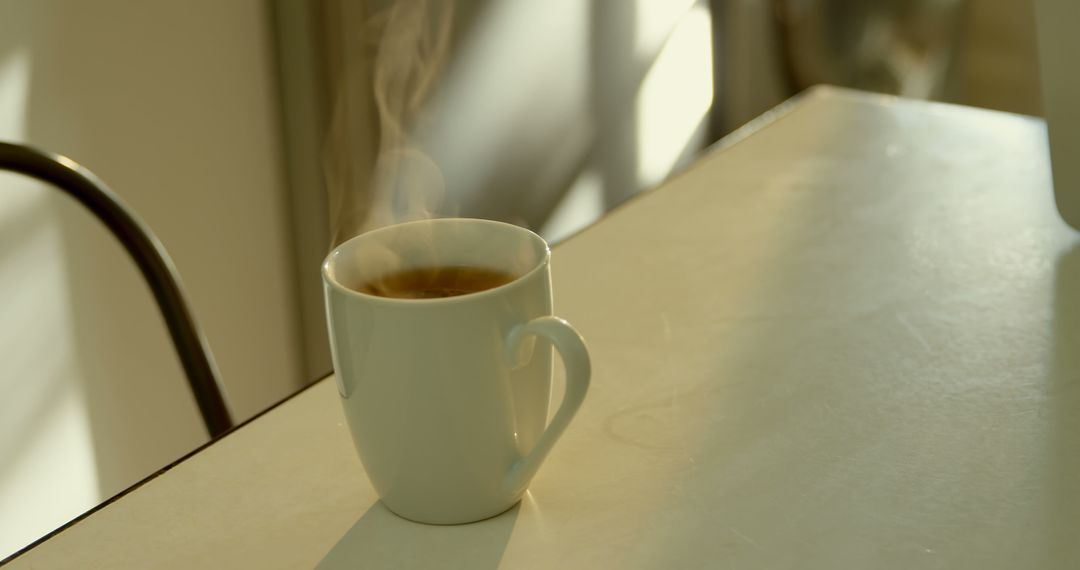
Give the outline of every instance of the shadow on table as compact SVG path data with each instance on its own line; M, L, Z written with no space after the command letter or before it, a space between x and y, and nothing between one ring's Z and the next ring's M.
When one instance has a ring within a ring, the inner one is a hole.
M520 509L520 503L501 515L479 522L461 525L430 525L412 522L401 518L391 512L380 502L375 502L334 546L316 567L322 570L364 568L431 567L448 568L465 568L481 570L497 568L509 541Z
M1080 401L1080 245L1075 245L1059 257L1056 268L1052 328L1053 358L1048 389L1050 405L1047 412L1048 434L1046 442L1046 479L1040 482L1047 506L1044 536L1045 567L1078 568L1080 564L1080 544L1077 540L1076 525L1080 518L1080 495L1076 484L1080 477L1080 446L1076 444L1080 425L1080 416L1077 405Z

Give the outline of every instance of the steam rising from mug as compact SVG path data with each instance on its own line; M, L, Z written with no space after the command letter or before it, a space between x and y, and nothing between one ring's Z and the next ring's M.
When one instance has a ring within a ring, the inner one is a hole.
M372 16L365 29L356 32L375 38L374 42L353 45L363 50L363 54L345 54L349 64L344 67L329 131L325 168L328 189L331 247L365 231L396 223L445 215L443 177L437 165L421 151L410 136L411 129L422 117L423 104L444 62L449 43L452 3L435 0L399 0ZM378 125L377 133L371 136L374 124Z

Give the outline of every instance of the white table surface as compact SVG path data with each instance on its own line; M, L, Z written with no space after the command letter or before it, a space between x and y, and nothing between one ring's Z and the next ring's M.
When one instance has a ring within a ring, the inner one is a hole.
M425 526L401 520L379 505L351 446L332 380L321 382L15 559L14 568L392 568L1080 568L1080 251L1077 234L1060 223L1053 206L1044 125L1034 118L819 88L728 140L679 177L619 209L555 249L553 264L557 312L573 322L589 342L596 374L586 403L517 509L486 522L452 527Z

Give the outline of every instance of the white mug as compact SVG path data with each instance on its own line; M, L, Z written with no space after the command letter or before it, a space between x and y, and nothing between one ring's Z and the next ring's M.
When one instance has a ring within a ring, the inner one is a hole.
M538 469L583 402L590 380L590 361L582 338L566 321L552 316L549 248L541 237L523 228L494 221L467 219L439 219L398 224L363 234L340 245L329 254L322 269L334 367L345 414L358 454L371 482L386 507L406 519L433 524L452 524L476 521L500 514L518 502ZM478 267L509 273L516 278L505 285L465 295L432 299L389 298L360 292L364 285L397 270L444 266ZM567 372L564 401L546 428L552 375L552 344L559 350Z

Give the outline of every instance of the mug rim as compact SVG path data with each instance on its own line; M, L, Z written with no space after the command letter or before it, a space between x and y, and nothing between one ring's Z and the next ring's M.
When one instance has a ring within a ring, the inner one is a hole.
M543 271L550 261L551 249L547 241L531 230L520 226L499 221L476 218L448 217L409 221L385 226L356 235L339 244L328 253L321 266L322 279L325 284L337 291L346 295L372 302L403 306L418 306L457 303L481 300L511 290ZM507 283L480 291L450 297L430 298L402 298L384 297L363 292L343 285L330 272L330 268L336 254L352 242L384 232L388 232L405 226L435 224L445 222L463 223L496 226L527 234L528 239L542 245L542 253L534 267Z

